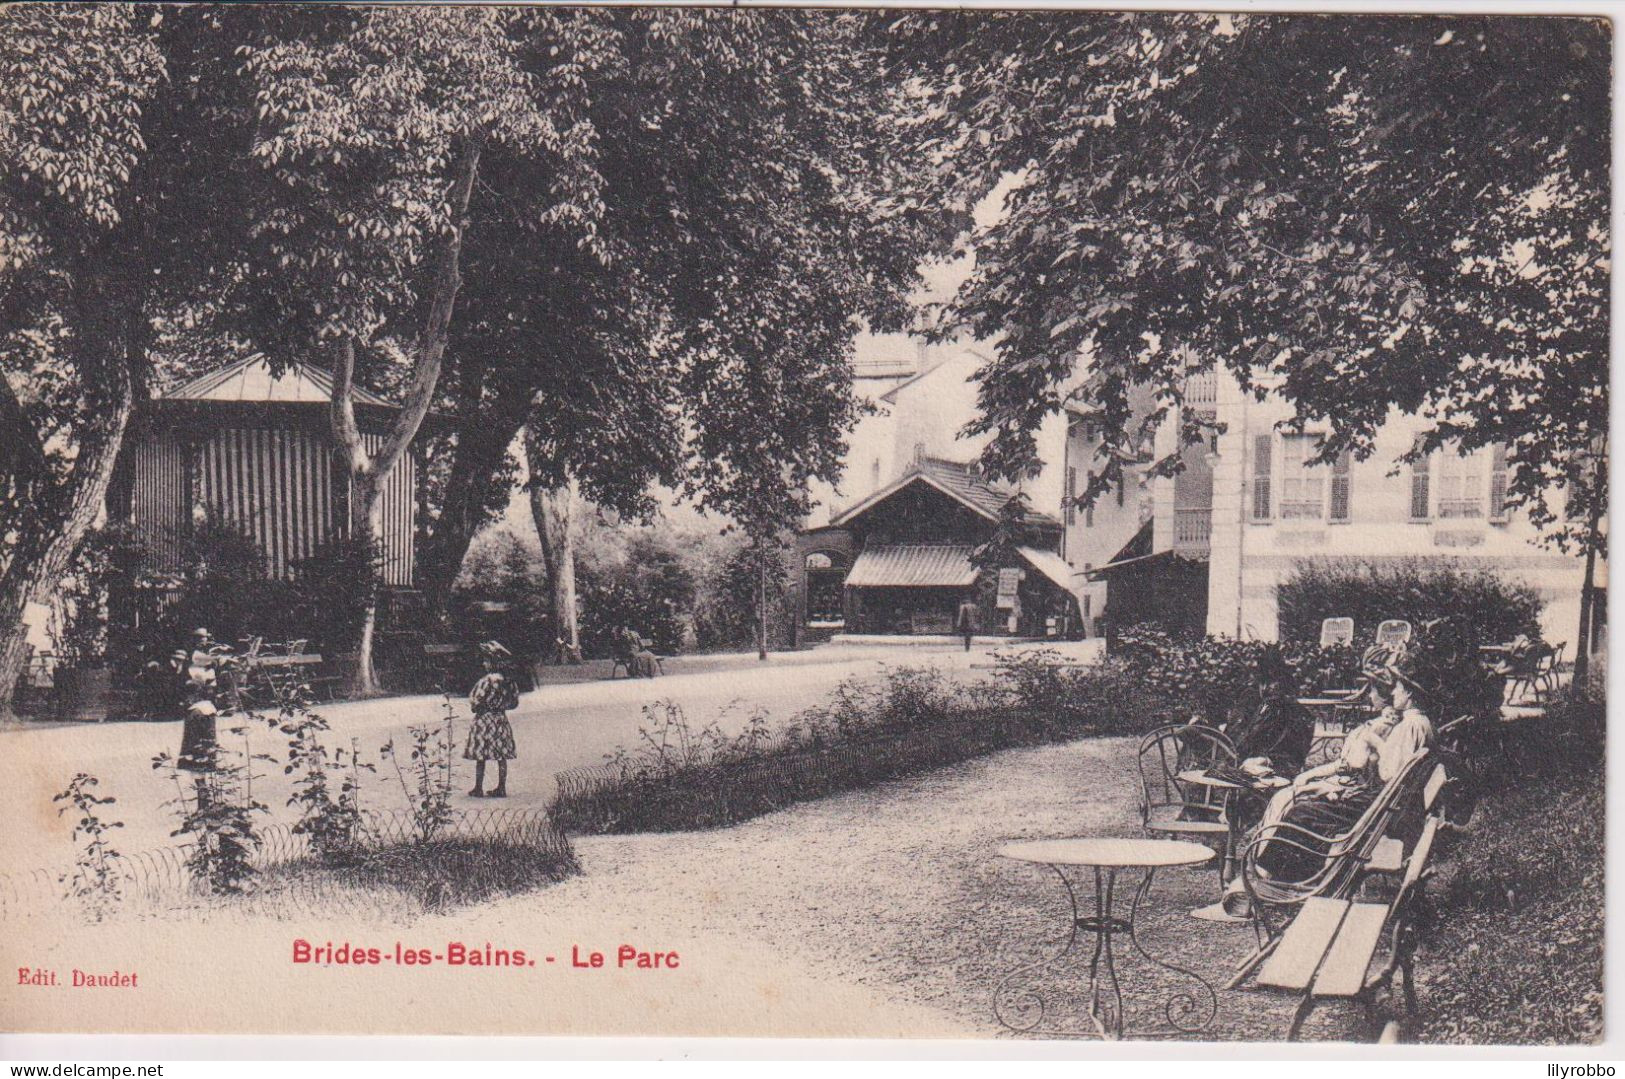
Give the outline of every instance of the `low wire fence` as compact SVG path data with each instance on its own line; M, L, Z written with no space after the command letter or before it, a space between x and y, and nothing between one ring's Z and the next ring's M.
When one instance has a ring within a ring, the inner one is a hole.
M425 837L410 811L364 811L354 845L342 858L323 858L312 847L309 835L280 822L258 829L252 860L255 872L249 893L231 900L261 904L269 909L377 912L397 901L412 909L439 909L568 877L580 869L568 839L543 809L503 808L455 812L445 824ZM113 865L121 910L152 911L216 900L190 869L191 843L120 854ZM0 921L56 912L75 903L69 883L75 868L67 862L61 866L0 874Z

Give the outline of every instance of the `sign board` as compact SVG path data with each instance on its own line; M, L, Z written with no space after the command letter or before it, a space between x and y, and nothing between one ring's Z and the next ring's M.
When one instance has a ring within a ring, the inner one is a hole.
M999 572L996 603L999 608L1015 608L1018 588L1020 581L1024 579L1025 571L1019 568L1001 568Z

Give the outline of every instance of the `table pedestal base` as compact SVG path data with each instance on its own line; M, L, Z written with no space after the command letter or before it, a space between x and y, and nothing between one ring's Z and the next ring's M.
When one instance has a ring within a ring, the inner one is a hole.
M1153 880L1155 869L1147 869L1135 890L1127 919L1112 914L1118 867L1094 867L1094 913L1080 916L1075 887L1058 865L1050 865L1066 890L1071 910L1070 930L1057 954L1011 971L995 990L994 1013L1002 1024L1013 1031L1056 1037L1099 1037L1110 1040L1132 1037L1182 1037L1198 1033L1212 1023L1218 1009L1214 987L1194 972L1151 956L1136 934L1138 909ZM1196 983L1186 992L1171 992L1162 1002L1161 1013L1166 1026L1127 1030L1123 990L1118 971L1119 959L1135 955L1164 971ZM1074 965L1064 963L1073 952L1089 950L1086 1016L1094 1029L1063 1025L1066 1017L1053 990L1047 998L1039 982L1045 972L1062 966L1062 976L1075 973ZM1119 956L1114 940L1125 934L1132 949ZM1080 945L1080 932L1094 938Z

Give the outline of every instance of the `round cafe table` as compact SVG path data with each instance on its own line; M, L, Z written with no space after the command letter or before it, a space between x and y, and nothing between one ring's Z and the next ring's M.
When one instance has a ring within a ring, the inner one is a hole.
M1011 971L995 990L994 1011L1000 1022L1014 1031L1059 1036L1096 1034L1111 1041L1125 1037L1124 993L1118 970L1120 957L1114 939L1125 934L1134 952L1159 969L1194 981L1206 998L1204 1009L1194 989L1167 997L1162 1010L1167 1026L1126 1032L1139 1037L1176 1036L1196 1033L1212 1023L1218 1004L1214 987L1192 971L1164 961L1149 953L1137 935L1137 917L1158 869L1200 865L1214 856L1212 849L1192 842L1133 838L1069 838L1011 843L998 849L1001 857L1048 867L1063 883L1071 913L1066 940L1057 954ZM1045 1023L1047 1019L1062 1019L1034 979L1065 961L1078 946L1080 934L1090 936L1088 968L1088 1016L1094 1031ZM1121 872L1140 873L1126 917L1115 909L1118 876ZM1078 887L1069 872L1093 883L1093 909L1088 914L1079 911Z

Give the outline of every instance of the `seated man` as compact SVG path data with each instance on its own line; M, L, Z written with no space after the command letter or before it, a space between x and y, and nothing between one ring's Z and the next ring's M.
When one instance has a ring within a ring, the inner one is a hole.
M626 663L629 677L643 677L654 678L658 673L658 661L654 653L649 650L649 644L638 631L628 626L623 629L621 635L621 643L618 657Z

